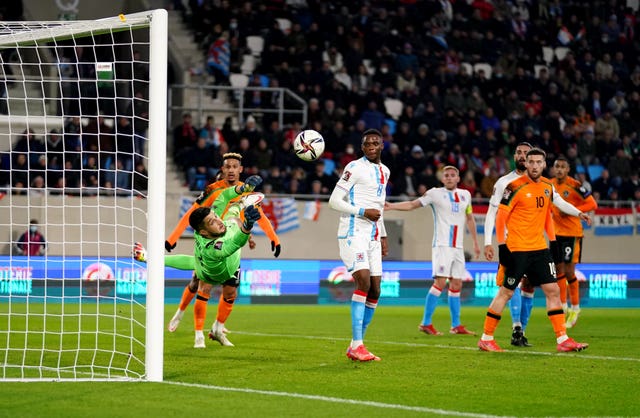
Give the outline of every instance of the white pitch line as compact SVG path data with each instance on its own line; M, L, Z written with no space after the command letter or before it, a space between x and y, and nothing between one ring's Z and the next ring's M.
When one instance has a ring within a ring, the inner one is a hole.
M246 388L238 388L192 383L165 381L161 383L219 391L235 392L271 396L277 396L289 398L295 398L335 403L391 409L441 415L478 418L506 418L506 416L490 415L447 410L425 407L369 401L306 394L287 392L261 390Z
M589 355L582 352L578 354L551 352L546 352L523 350L513 350L505 349L503 352L545 356L557 356L595 360L614 361L619 361L640 362L640 358L619 357L607 356ZM421 347L445 349L452 349L468 351L478 351L479 349L474 346L456 346L437 344L431 344L402 342L380 341L373 340L371 343L412 347ZM347 342L351 339L343 338L287 334L277 334L235 331L232 333L245 335L266 337L283 338L290 338L335 341L343 341Z

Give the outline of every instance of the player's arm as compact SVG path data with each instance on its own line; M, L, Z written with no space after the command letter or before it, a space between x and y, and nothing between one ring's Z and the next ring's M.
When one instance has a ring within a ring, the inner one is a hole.
M470 232L472 236L474 250L475 258L478 258L480 255L480 249L477 238L477 228L475 219L473 213L472 205L470 204L466 210L466 225Z
M498 245L499 255L499 263L506 267L510 266L511 262L511 252L508 248L506 244L506 224L510 211L510 209L505 205L500 205L496 217L496 240Z
M415 199L411 201L396 202L392 203L386 201L384 209L388 210L409 211L421 207L422 205L419 199Z
M346 200L348 191L339 185L336 185L329 199L329 206L333 209L345 213L357 216L361 216L375 222L381 217L381 211L377 209L360 207L351 204Z
M274 229L272 224L269 219L265 215L260 205L257 208L261 216L257 222L262 230L271 241L271 248L276 258L279 256L281 250L281 246L279 238Z
M579 217L583 213L573 205L562 198L560 194L556 190L553 186L553 194L552 201L555 206L562 212L567 215Z
M484 255L487 260L492 260L494 256L494 250L492 244L492 238L496 220L496 217L502 196L504 192L504 188L503 181L499 180L495 185L489 202L489 206L485 216L484 227Z
M549 210L545 219L545 226L544 224L545 231L549 240L549 247L554 264L558 264L562 262L562 256L560 248L556 240L555 228L554 223L552 217L551 211Z
M164 262L165 266L175 268L181 270L195 270L195 257L192 255L188 255L178 254L176 255L165 255Z
M178 240L182 234L189 225L189 217L194 210L200 207L206 207L211 206L215 198L215 189L203 191L198 198L194 201L192 205L182 216L165 242L165 248L169 253L176 245Z
M591 194L585 198L583 200L582 204L578 205L577 208L582 212L590 212L596 209L597 209L598 205L596 201Z

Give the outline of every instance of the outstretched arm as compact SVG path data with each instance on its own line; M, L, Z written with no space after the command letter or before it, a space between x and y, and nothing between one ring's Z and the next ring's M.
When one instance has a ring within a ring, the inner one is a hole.
M279 256L281 250L281 246L279 238L274 229L269 219L265 216L261 206L258 206L258 210L261 216L257 222L260 227L270 240L273 253L276 258Z

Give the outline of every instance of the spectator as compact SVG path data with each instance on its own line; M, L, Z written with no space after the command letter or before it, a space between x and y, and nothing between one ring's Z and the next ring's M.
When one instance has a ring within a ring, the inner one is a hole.
M215 159L213 149L208 146L205 138L201 137L197 139L196 146L194 146L185 158L185 165L189 190L203 190L210 180L214 179L218 168L213 166L214 160Z
M29 229L22 234L15 243L14 247L18 255L33 256L41 256L45 254L46 248L47 246L45 237L38 231L38 221L35 219L31 219Z
M602 199L607 199L610 190L613 186L612 181L610 177L608 169L604 168L599 177L591 180L592 188L594 193L598 193Z
M210 115L211 116L207 116L205 125L200 130L199 136L205 138L208 146L218 148L222 142L225 142L224 136L220 130L215 126L215 122L214 117Z
M182 119L182 123L174 128L173 133L173 153L176 163L180 166L184 166L184 157L188 151L187 150L196 144L198 136L196 129L192 123L192 115L189 113L184 113Z

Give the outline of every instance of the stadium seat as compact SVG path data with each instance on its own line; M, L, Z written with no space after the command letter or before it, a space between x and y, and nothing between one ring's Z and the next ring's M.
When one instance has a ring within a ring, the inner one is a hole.
M474 73L473 67L470 63L466 62L461 62L460 65L461 67L465 68L466 71L468 75L472 76Z
M403 102L397 99L387 98L384 102L386 113L390 116L396 121L402 113L403 109Z
M388 118L387 119L386 117L385 122L389 127L389 133L392 135L394 135L396 131L397 127L397 123L394 119Z
M243 57L241 68L240 68L242 73L248 75L252 74L256 66L256 58L252 55L248 54L244 54Z
M551 64L554 60L554 52L553 48L549 47L543 47L543 58L547 65L551 65Z
M279 25L280 30L286 35L290 34L292 23L289 19L283 18L278 18L276 19Z
M548 73L548 67L545 65L534 65L534 75L536 79L539 78L540 72L542 69L546 69Z
M249 78L248 75L244 74L236 73L231 73L229 77L230 82L231 86L243 88L248 86L249 82Z
M588 173L590 181L593 181L600 177L602 172L604 168L602 165L596 164L592 164L588 166Z
M260 36L247 36L246 40L248 48L251 50L251 54L255 57L260 57L264 47L264 39Z
M324 173L331 176L336 168L336 164L335 161L329 158L324 158L323 161L325 165L324 169Z
M554 52L556 57L559 61L563 60L569 51L569 48L565 47L556 47Z
M492 75L492 68L490 64L486 63L476 63L474 66L474 71L477 72L480 70L483 70L487 79L490 79Z

